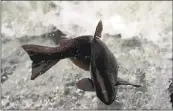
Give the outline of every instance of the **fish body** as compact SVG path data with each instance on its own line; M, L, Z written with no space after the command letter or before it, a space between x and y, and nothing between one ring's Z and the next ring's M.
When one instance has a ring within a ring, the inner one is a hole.
M116 85L117 81L118 67L117 62L113 54L112 53L100 39L96 38L92 41L91 58L91 73L94 84L95 85L96 93L99 99L103 102L108 105L112 103L114 100L116 96L115 83Z
M116 97L118 85L131 85L136 87L140 87L140 85L138 85L132 84L119 78L118 77L118 66L117 61L114 55L111 51L101 39L102 26L102 22L100 21L97 26L96 29L94 36L94 37L91 42L91 59L90 63L91 70L90 68L91 78L85 78L79 81L78 82L77 84L78 88L87 91L96 91L96 94L99 99L104 103L107 105L109 105L113 103Z
M104 43L100 38L101 38L101 34L103 29L102 27L102 23L103 22L99 21L94 36L90 35L81 36L74 38L71 39L65 38L59 42L60 46L56 47L41 46L39 45L30 44L22 45L22 48L27 52L29 56L32 61L32 71L31 80L34 80L39 76L43 74L53 66L59 61L63 59L69 58L73 63L82 69L88 71L90 71L91 77L92 78L84 78L80 80L76 83L76 86L80 89L86 91L95 91L98 98L104 103L108 105L112 104L116 97L117 87L119 85L131 85L136 87L140 87L140 85L138 85L132 84L117 77L118 73L118 65L116 59L114 55Z
M115 83L116 85L117 81L118 67L116 59L112 52L109 49L102 41L103 40L100 40L102 28L102 23L101 23L97 26L96 30L98 34L95 34L93 39L91 43L91 74L92 78L95 88L97 96L102 102L108 105L112 103L115 99L116 95Z

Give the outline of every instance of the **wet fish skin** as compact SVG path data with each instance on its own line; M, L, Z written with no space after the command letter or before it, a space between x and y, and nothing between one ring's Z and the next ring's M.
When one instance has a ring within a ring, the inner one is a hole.
M86 57L81 56L79 57L73 57L69 58L75 65L82 69L86 71L89 71L90 61L90 56L84 56ZM59 44L61 45L59 46L61 46L65 44L72 39L64 38L65 39L61 40ZM89 47L84 50L89 50L92 48Z
M94 88L96 90L96 94L97 96L104 104L109 105L113 103L116 97L118 85L131 85L135 87L142 87L139 85L132 84L117 77L118 75L118 64L116 59L114 55L111 51L101 39L102 26L102 21L99 21L98 25L97 25L95 34L93 40L92 38L91 47L91 76L92 82L88 83L86 80L88 79L82 79L85 81L80 81L80 84L87 83L87 88ZM91 85L93 81L94 85L93 87Z
M43 74L58 62L59 60L67 58L76 58L81 61L83 62L84 60L84 64L88 64L85 66L89 66L91 51L91 38L93 38L93 36L87 35L83 36L81 36L71 39L67 41L61 45L57 47L53 47L43 46L31 44L26 44L21 46L27 53L32 61L32 71L31 80L33 80L39 76Z
M118 74L118 67L116 59L113 54L108 48L99 38L101 38L101 33L103 29L102 27L102 23L103 22L99 21L94 37L89 35L81 36L71 39L66 38L60 41L60 46L58 47L49 47L30 44L24 45L22 47L28 54L33 62L32 65L32 73L31 80L33 80L39 76L43 74L53 66L60 60L62 59L69 58L74 64L83 69L89 71L89 70L91 66L91 79L89 78L85 78L77 82L77 87L80 89L88 91L96 91L96 95L101 101L107 105L108 105L112 104L116 97L117 91L117 86L120 85L131 85L136 87L140 87L140 85L135 85L121 79L119 81L117 76Z
M117 88L115 88L115 85L117 81L118 67L116 60L113 54L112 53L106 46L102 41L97 38L95 38L92 43L91 48L92 46L91 53L91 73L93 80L96 91L97 96L101 101L107 105L108 105L112 104L116 97L116 92Z

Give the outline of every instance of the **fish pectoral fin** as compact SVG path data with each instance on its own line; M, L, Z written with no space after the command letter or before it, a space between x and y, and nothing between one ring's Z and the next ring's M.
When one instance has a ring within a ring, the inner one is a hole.
M95 91L94 85L92 80L89 78L85 78L80 80L76 83L76 86L80 89L84 91Z
M117 79L117 84L116 82L115 86L120 85L131 85L135 87L141 87L141 85L138 85L130 83L122 79L118 78Z

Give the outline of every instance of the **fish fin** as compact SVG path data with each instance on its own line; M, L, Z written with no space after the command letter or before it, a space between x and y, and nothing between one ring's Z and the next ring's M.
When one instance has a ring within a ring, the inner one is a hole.
M48 70L60 60L61 59L52 59L51 53L53 48L49 47L42 46L29 44L27 45L22 45L22 48L27 52L29 56L32 61L32 71L31 80L33 80L38 77L38 76L43 74Z
M100 20L97 25L94 37L97 37L101 38L101 34L103 29L102 21Z
M36 45L30 44L26 44L28 45L22 45L21 47L26 51L30 58L33 62L40 62L44 60L47 60L51 58L51 52L53 52L54 48L50 47Z
M85 78L80 80L76 83L76 86L80 89L84 91L95 91L94 85L92 80L89 78Z
M44 60L46 61L37 62L33 62L32 65L32 71L31 80L33 80L39 76L43 74L58 62L60 60Z
M141 87L141 85L138 85L130 83L122 79L118 78L117 79L117 84L116 82L115 86L120 85L131 85L135 87Z

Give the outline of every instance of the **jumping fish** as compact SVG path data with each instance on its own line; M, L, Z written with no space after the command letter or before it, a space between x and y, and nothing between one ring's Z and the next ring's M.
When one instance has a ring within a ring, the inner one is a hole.
M66 38L60 41L60 46L56 47L41 46L39 45L30 44L22 45L21 47L27 52L29 56L32 61L32 71L31 80L35 79L39 76L43 74L53 66L59 61L62 59L68 58L76 65L82 69L91 72L91 78L86 78L79 80L76 84L79 89L86 91L96 91L97 97L104 103L108 105L112 103L115 100L116 96L117 85L131 85L136 87L140 87L140 85L138 85L132 84L128 82L117 77L118 73L118 67L117 62L113 54L104 43L100 40L102 31L103 29L102 25L102 21L99 21L94 36L90 35L85 35L70 39Z

